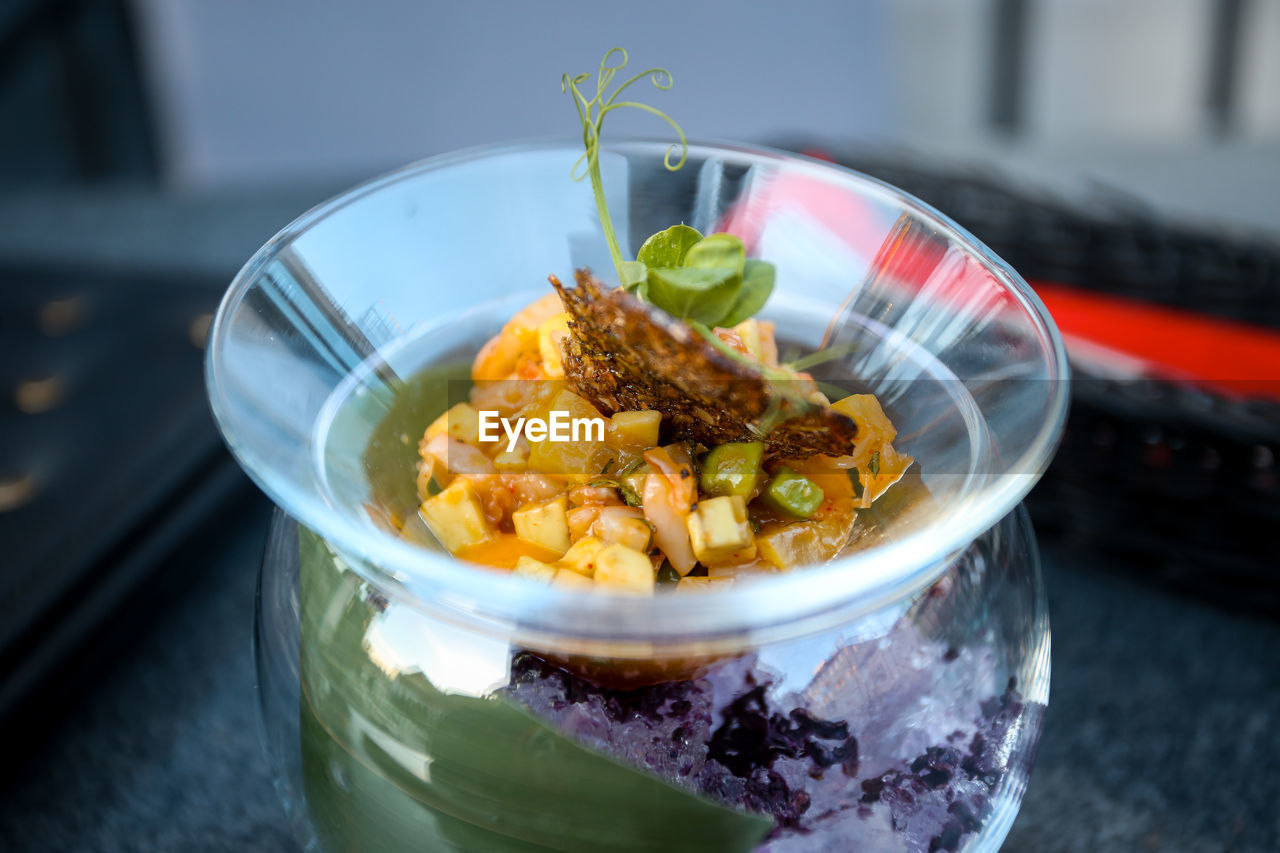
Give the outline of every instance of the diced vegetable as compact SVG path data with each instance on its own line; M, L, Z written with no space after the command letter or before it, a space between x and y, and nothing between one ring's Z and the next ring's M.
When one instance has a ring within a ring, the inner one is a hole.
M539 350L543 364L543 369L547 376L554 379L563 378L564 373L560 348L560 341L569 334L568 323L570 316L566 311L545 320L537 329Z
M589 440L567 441L540 440L531 442L528 464L530 469L549 474L595 475L601 471L608 456L608 449L603 441ZM603 424L604 418L594 406L583 398L567 390L562 390L555 397L542 417L547 420L550 412L566 412L570 424L577 419L600 420ZM586 439L594 439L596 430L587 430ZM585 437L579 432L580 439Z
M516 448L510 451L503 449L493 457L494 466L501 473L520 473L527 470L529 451L527 444L522 447L518 444Z
M661 420L661 412L645 410L619 412L612 415L606 430L606 441L613 446L622 449L642 450L658 445Z
M529 578L544 583L551 583L557 572L557 568L531 557L523 556L518 559L512 571L516 575Z
M604 548L596 555L596 567L594 578L597 584L607 586L616 591L623 591L649 595L653 594L655 583L655 574L652 563L644 553L620 544L614 544Z
M555 586L589 591L594 589L595 585L591 578L568 569L562 568L557 570L552 580L552 584Z
M544 503L523 506L512 514L512 522L518 536L553 551L558 555L563 555L571 546L567 515L567 498L563 495L555 499Z
M777 347L774 339L773 322L762 322L754 318L750 318L733 327L749 354L757 360L767 364L777 365Z
M481 443L480 438L479 412L467 402L460 402L452 407L433 422L426 431L425 438L429 440L437 435L446 433L455 439L465 442L474 447L479 447Z
M424 438L419 447L420 456L424 462L430 461L432 475L436 483L442 487L449 485L457 474L489 474L497 472L494 463L482 451L472 445L441 432L429 439Z
M730 556L722 560L716 561L706 561L705 564L710 572L719 569L744 565L757 561L759 555L757 546L754 539L744 548L734 550Z
M709 451L703 460L700 484L703 491L714 496L735 495L749 501L755 494L763 477L762 466L764 446L761 442L722 443Z
M733 578L721 577L686 577L680 579L675 588L677 592L686 593L709 592L718 587L722 588L733 584Z
M738 564L722 564L708 567L707 576L714 581L728 581L740 578L748 578L777 573L778 569L768 561L761 559L755 559L749 562Z
M815 513L821 504L824 496L823 490L811 480L783 465L775 474L769 482L761 495L761 499L764 504L777 512L797 518L809 518Z
M588 536L573 544L556 564L559 566L587 577L592 577L596 569L596 559L600 551L606 547L606 543L596 537Z
M494 532L487 519L472 483L467 478L458 478L438 494L424 502L421 507L421 516L436 537L446 549L454 553L465 547L477 544L490 538Z
M738 553L753 547L752 531L747 516L745 500L739 496L733 495L706 499L699 502L687 520L687 526L694 554L698 561L705 563L717 563L731 560Z
M778 568L786 570L797 566L821 562L829 557L816 522L793 522L774 526L771 526L756 537L756 542L761 556Z

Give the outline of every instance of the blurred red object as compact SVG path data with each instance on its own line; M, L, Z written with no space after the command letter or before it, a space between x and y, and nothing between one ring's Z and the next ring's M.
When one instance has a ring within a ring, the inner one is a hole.
M1032 285L1060 327L1072 359L1086 366L1130 375L1125 378L1153 378L1194 383L1231 396L1280 398L1280 334L1268 329L1048 282L1034 281Z
M1266 398L1280 400L1280 333L1264 328L1048 281L1031 281L1031 285L1045 303L1063 335L1072 361L1087 372L1118 379L1153 379L1192 384L1231 398ZM981 269L949 255L942 242L902 221L887 229L865 198L804 177L795 176L769 183L758 190L767 196L767 207L787 207L811 214L820 221L840 224L837 235L859 256L873 258L869 275L890 279L899 287L931 289L937 297L964 302L968 275L982 274ZM745 207L728 213L719 228L739 235L751 247L759 237L758 225ZM817 159L832 161L826 152L812 148L802 153Z

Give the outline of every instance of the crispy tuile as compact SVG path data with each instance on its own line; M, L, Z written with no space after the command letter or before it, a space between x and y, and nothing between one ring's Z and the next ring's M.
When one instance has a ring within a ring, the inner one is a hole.
M571 317L564 355L565 376L571 388L608 414L626 410L650 409L660 411L672 439L694 441L709 447L726 442L763 440L768 458L798 458L816 454L847 455L856 435L856 424L844 416L807 400L818 390L810 378L788 380L787 394L778 394L778 381L765 379L761 371L723 356L687 325L619 288L609 288L584 268L575 272L577 287L567 290L555 276L549 277ZM777 400L783 400L779 419L770 417L776 410ZM772 429L764 422L773 419Z

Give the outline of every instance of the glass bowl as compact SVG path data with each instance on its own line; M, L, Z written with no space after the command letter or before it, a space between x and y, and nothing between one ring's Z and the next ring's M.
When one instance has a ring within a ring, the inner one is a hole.
M416 514L415 463L420 433L466 386L450 377L517 309L545 293L548 273L569 282L576 267L612 272L589 186L569 179L580 149L569 143L540 142L474 150L421 162L357 188L309 212L272 239L238 274L214 321L206 373L213 411L232 453L279 507L262 572L256 638L266 738L289 815L304 846L325 850L695 850L996 849L1009 828L1028 779L1048 694L1049 632L1034 540L1020 501L1046 467L1065 421L1067 368L1060 337L1040 302L1017 275L963 230L923 203L865 176L790 154L725 145L692 145L682 171L663 169L666 143L638 139L603 145L600 163L616 231L632 255L644 236L676 222L734 233L777 268L777 289L763 312L787 345L840 353L813 372L834 387L875 392L900 431L894 445L918 460L907 477L858 519L852 546L825 565L748 579L711 593L634 598L565 590L467 565L387 524Z

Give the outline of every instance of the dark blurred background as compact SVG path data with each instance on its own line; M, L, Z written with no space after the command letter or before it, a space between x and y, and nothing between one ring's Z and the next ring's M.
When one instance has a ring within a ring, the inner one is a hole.
M1042 539L1054 630L1054 687L1039 763L1006 850L1280 850L1280 576L1274 537L1280 511L1280 0L875 0L791 2L584 4L154 0L10 0L0 5L0 555L0 850L292 850L259 741L250 634L254 584L270 509L225 454L205 407L200 363L211 314L238 266L290 219L351 183L411 160L469 145L575 132L574 115L557 88L561 72L593 69L605 48L622 43L639 65L667 65L678 82L663 103L692 136L778 144L860 168L917 194L973 231L1038 287L1068 335L1079 381L1063 452L1030 501ZM624 118L614 130L653 134L661 128Z

